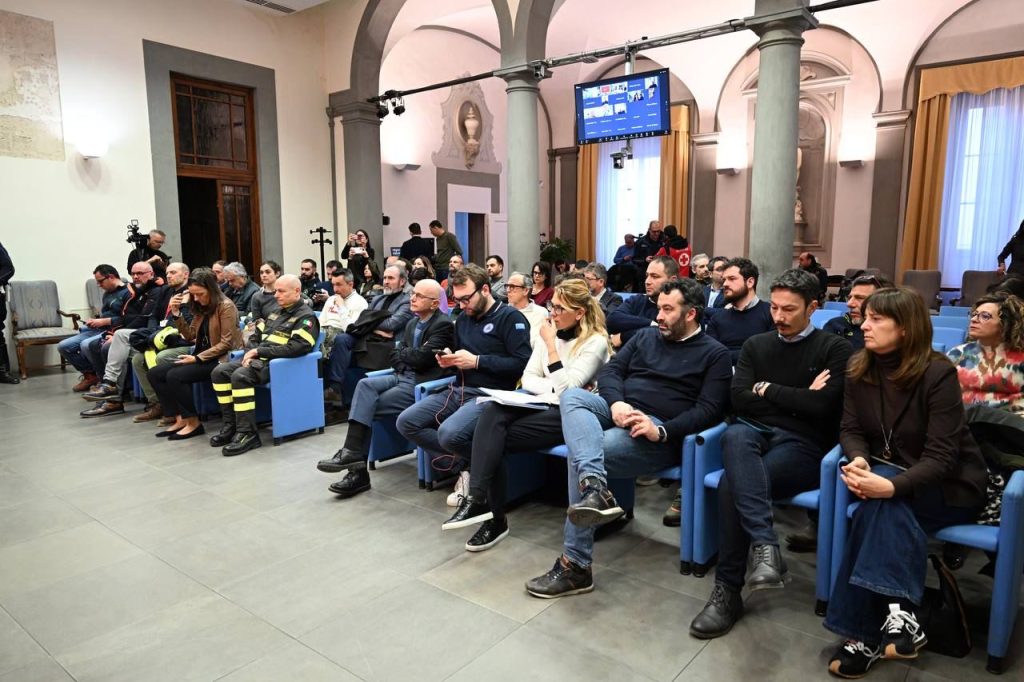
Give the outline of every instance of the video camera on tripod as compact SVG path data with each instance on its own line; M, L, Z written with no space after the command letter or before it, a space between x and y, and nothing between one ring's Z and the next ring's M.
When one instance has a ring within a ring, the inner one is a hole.
M149 247L150 239L150 235L141 232L138 219L132 219L127 226L127 242L133 245L136 261L145 261L155 255L160 257L163 261L164 267L171 262L170 256L159 249L153 249Z

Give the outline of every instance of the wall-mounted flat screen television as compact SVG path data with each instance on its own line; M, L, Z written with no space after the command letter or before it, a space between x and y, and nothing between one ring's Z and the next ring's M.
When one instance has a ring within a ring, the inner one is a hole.
M668 69L661 69L575 85L577 144L581 145L669 134L671 128Z

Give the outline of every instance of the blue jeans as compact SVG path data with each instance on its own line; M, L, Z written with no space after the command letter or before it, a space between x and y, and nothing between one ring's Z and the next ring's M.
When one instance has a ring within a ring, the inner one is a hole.
M81 347L86 340L103 333L99 330L83 327L76 336L70 337L59 342L57 346L57 350L62 357L77 370L82 373L91 372L96 372L87 358L83 355Z
M85 340L80 346L80 351L94 372L100 377L104 376L107 356L112 341L101 335L97 335Z
M562 394L560 400L563 436L569 450L568 473L568 493L570 505L579 503L581 497L580 482L587 477L594 476L607 483L608 478L627 478L657 473L679 464L681 455L679 443L660 443L649 441L646 437L632 438L628 430L614 425L609 405L602 397L581 389L571 389ZM567 519L564 528L563 550L566 557L580 566L590 566L592 559L594 527L578 528ZM663 423L658 418L650 416L656 425Z
M844 637L862 641L871 646L877 646L881 639L881 626L888 611L887 604L899 602L907 611L920 604L924 592L927 563L927 536L946 526L973 523L981 510L946 506L940 485L929 488L916 490L913 498L874 499L861 502L853 515L851 526L823 625L827 629ZM872 471L888 478L899 472L896 468L880 465L872 467ZM837 514L845 514L847 510L837 510Z
M389 416L395 417L414 403L415 378L411 375L393 373L385 376L365 377L357 383L349 413L349 420L370 427L375 419Z
M468 461L471 456L472 441L476 423L486 403L478 404L474 398L485 395L479 388L465 387L453 382L448 388L427 397L403 411L397 420L397 429L408 439L424 449L433 459L445 454L453 454Z
M347 369L351 366L353 349L358 339L346 332L336 335L328 363L326 381L328 386L336 386L341 387L344 382Z
M750 545L779 545L773 526L772 500L790 497L798 493L818 488L820 483L820 463L824 454L820 447L798 434L778 428L771 429L770 433L763 433L743 423L736 423L728 427L722 436L721 447L725 473L720 482L718 490L719 524L719 560L716 570L716 580L736 589L744 585L747 560Z

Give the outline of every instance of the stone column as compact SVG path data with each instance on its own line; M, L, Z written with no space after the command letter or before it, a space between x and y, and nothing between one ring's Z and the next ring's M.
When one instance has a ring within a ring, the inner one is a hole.
M703 252L712 257L716 255L715 244L715 215L716 209L718 133L695 133L690 136L693 144L693 155L691 165L692 173L691 184L692 188L689 220L690 230L689 240L695 254Z
M376 258L381 266L387 255L383 249L381 158L380 136L381 120L377 115L377 107L365 101L354 101L332 107L330 114L341 119L343 133L346 209L345 224L338 225L335 249L340 249L348 233L361 229L366 230L375 249Z
M507 115L508 151L506 184L507 191L508 245L509 271L527 272L539 256L539 174L538 101L539 93L538 80L531 68L501 75L507 84Z
M807 0L757 0L755 4L756 17L745 19L748 27L761 37L758 45L760 60L757 91L750 218L750 258L760 269L759 294L766 299L771 281L783 271L793 266L794 214L798 133L799 83L800 50L803 43L802 32L816 26L817 22L806 8Z
M876 124L876 143L873 170L871 215L868 249L867 266L879 269L890 278L895 278L898 259L898 238L900 234L903 178L907 125L911 112L906 110L873 114Z

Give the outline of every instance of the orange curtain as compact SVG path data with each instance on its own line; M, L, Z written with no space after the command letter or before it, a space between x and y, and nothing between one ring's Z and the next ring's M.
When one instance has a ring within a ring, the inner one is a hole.
M916 117L911 172L909 183L900 271L915 269L926 270L937 269L940 240L941 213L948 138L950 104L953 96L963 92L982 94L997 88L1013 89L1024 85L1024 56L922 70L920 77L920 90Z
M690 139L688 107L684 105L676 105L671 108L671 133L662 138L661 154L660 207L659 215L664 225L672 224L678 226L680 235L688 236L687 223L687 199Z
M579 146L577 174L577 218L575 252L577 259L596 260L596 217L597 195L597 164L600 145L593 144Z

